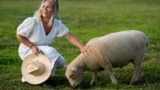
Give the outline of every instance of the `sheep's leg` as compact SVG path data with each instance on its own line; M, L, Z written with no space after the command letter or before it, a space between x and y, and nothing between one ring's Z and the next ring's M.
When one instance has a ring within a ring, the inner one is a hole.
M143 58L136 58L133 62L134 69L132 79L130 83L130 85L132 85L137 84L137 83L141 77L141 59Z
M106 64L105 69L109 75L111 80L113 84L117 85L118 84L117 79L116 79L114 74L112 70L112 66L111 65L107 65Z
M92 79L90 83L91 86L95 85L98 80L97 79L97 72L93 72L92 75Z

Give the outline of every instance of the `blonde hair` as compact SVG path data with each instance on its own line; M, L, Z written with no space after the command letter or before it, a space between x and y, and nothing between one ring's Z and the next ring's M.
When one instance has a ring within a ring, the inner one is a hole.
M35 10L34 16L36 16L39 22L40 21L42 20L41 9L42 8L44 3L47 1L53 2L53 9L54 11L49 21L48 26L51 26L53 23L53 19L57 16L59 9L59 5L58 0L43 0L38 10L36 12Z

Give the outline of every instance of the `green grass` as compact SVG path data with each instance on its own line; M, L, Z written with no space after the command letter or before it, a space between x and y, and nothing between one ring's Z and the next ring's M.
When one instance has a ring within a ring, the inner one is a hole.
M104 35L113 32L131 29L135 29L143 31L148 36L149 40L149 45L146 52L142 65L143 72L143 76L138 85L132 86L128 84L131 78L133 69L132 64L130 64L122 68L118 68L114 69L116 76L118 80L119 84L116 86L112 84L109 78L104 71L100 72L98 75L99 80L96 86L88 86L91 79L91 72L84 72L84 79L79 89L108 90L122 89L123 90L158 90L160 87L160 62L159 58L160 52L160 39L159 37L160 33L159 29L160 29L160 0L59 0L60 4L60 9L58 18L62 20L70 29L70 32L80 39L82 43L86 43L90 39L94 37ZM16 36L16 29L19 24L27 17L32 16L35 10L37 10L41 0L3 0L0 4L0 52L0 90L51 90L56 89L65 90L70 89L69 83L64 75L65 71L65 68L57 70L55 77L52 77L44 83L40 85L34 86L25 83L25 84L21 83L21 74L20 70L22 61L20 59L17 52L19 43L15 36ZM52 44L66 59L66 63L69 63L80 53L78 49L66 40L63 38L57 38L54 44Z

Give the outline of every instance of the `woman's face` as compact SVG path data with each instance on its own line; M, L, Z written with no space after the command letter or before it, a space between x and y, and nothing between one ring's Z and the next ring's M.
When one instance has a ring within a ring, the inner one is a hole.
M53 2L49 1L45 1L45 2L42 7L41 9L41 13L43 18L47 18L50 19L50 18L53 13L53 8L54 10L53 6Z

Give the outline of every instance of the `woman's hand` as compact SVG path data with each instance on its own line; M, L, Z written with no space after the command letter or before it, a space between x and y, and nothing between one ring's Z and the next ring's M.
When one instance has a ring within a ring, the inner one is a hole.
M70 33L69 33L65 35L65 38L71 42L71 43L79 48L82 53L89 54L89 52L91 52L90 46L85 46L74 36Z
M28 40L29 39L21 35L18 34L16 35L18 40L31 49L33 54L34 54L38 55L39 51L37 47L31 42Z
M31 51L32 49L32 54L34 54L38 55L39 51L39 50L35 45L31 45L33 46L30 46Z
M81 53L87 54L88 55L91 51L90 45L86 46L84 46L80 48Z

